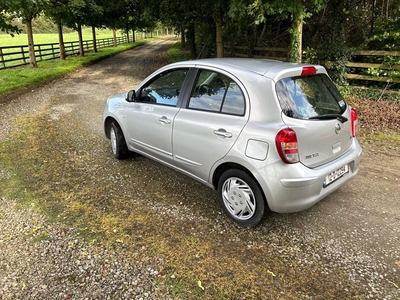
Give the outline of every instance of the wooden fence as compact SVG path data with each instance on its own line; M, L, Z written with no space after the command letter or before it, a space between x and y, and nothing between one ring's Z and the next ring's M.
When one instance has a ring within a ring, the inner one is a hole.
M0 69L12 68L15 67L29 64L29 50L28 45L20 45L18 46L8 46L0 47ZM50 43L48 44L35 44L34 49L37 62L38 61L51 60L60 58L60 52L59 43ZM70 56L79 54L79 41L74 41L72 42L64 42L65 52L66 56ZM105 48L114 46L114 38L105 38L103 39L97 39L96 42L97 48ZM93 50L93 40L87 40L83 42L84 51L88 51ZM129 42L127 36L119 36L117 39L117 45L127 43ZM146 38L146 34L137 32L135 36L136 39L142 39Z
M387 51L365 50L352 51L352 61L349 61L346 65L348 72L345 76L350 80L358 80L373 81L388 82L388 81L400 83L400 77L377 76L369 75L365 72L369 69L373 69L378 70L378 69L390 71L400 71L400 65L392 65L383 63L385 57L394 57L398 62L400 59L400 51ZM250 53L247 47L243 46L236 46L228 49L227 50L230 56L239 57L246 57L263 58L274 59L284 61L288 61L288 48L277 48L257 47ZM327 65L334 63L330 61Z
M386 76L376 76L363 74L363 70L372 69L379 69L389 71L400 71L400 65L392 64L387 64L383 63L385 57L394 57L397 61L400 56L400 51L387 51L365 50L352 51L352 56L354 60L358 58L356 62L349 61L346 66L351 70L362 70L359 72L349 73L346 75L348 79L386 82L390 80L392 82L400 83L400 78L396 77L390 78Z

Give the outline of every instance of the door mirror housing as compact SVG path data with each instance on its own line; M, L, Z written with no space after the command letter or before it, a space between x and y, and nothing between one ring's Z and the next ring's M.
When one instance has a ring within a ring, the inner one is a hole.
M136 102L136 95L135 90L130 90L126 95L126 101L129 102Z

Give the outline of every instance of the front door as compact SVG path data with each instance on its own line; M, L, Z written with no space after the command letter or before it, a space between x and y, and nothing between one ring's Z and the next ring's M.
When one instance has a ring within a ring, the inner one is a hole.
M176 69L167 71L157 75L142 86L137 93L136 102L131 103L128 111L126 115L127 129L127 138L129 147L138 152L142 153L169 164L173 164L172 151L172 131L174 119L180 108L177 105L180 94L188 69Z

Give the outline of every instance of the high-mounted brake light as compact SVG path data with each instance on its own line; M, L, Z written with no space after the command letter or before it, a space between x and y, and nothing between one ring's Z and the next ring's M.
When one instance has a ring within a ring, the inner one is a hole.
M297 136L295 131L289 128L286 128L281 130L277 133L275 141L277 150L283 162L289 164L293 164L299 162L299 156L297 140Z
M312 75L316 74L317 71L315 67L313 66L306 66L302 68L301 76L305 76Z
M351 133L353 137L355 137L358 131L358 126L359 128L358 121L358 116L357 111L353 108L351 108Z

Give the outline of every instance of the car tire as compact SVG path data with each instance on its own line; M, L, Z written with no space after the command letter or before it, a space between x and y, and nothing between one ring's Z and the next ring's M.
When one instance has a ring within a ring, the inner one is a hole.
M112 121L110 128L110 135L111 147L113 155L118 159L124 159L128 157L130 153L129 149L127 147L126 142L124 136L120 127L117 123L113 122Z
M218 194L220 203L223 209L230 219L231 219L239 225L243 227L253 227L260 223L265 213L266 201L263 193L257 182L247 173L245 171L234 169L230 169L222 174L218 183Z

